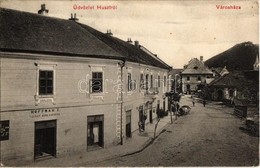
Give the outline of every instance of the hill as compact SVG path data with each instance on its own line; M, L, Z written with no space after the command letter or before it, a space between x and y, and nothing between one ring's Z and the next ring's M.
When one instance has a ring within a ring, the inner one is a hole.
M255 63L256 57L257 56L259 55L259 46L258 44L254 44L251 42L245 42L236 45L229 49L211 58L206 61L205 62L206 65L211 68L211 67L215 68L219 67L223 67L226 66L229 71L238 70L252 70L253 68L253 64Z

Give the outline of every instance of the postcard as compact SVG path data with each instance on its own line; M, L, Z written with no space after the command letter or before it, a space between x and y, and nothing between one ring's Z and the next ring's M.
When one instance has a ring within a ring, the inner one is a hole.
M259 1L255 0L144 0L140 1L122 0L113 1L85 0L47 0L41 1L23 0L0 0L0 166L59 167L165 167L234 166L259 166Z

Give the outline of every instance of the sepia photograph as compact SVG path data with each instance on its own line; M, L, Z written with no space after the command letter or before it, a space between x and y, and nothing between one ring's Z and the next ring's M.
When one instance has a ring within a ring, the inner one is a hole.
M259 167L259 0L83 0L0 0L0 167L239 167Z

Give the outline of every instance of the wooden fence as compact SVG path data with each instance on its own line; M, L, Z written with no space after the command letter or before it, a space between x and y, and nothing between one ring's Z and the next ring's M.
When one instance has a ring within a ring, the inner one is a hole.
M240 105L236 105L234 108L234 115L240 118L246 118L247 116L247 106Z

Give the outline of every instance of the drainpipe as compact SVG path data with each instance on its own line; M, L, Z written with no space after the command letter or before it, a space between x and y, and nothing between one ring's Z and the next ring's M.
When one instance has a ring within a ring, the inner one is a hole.
M123 68L125 65L125 60L123 60L123 62L118 63L121 69L121 88L120 90L121 94L120 92L121 98L121 117L120 128L121 126L120 133L120 138L121 142L120 140L120 145L123 145L123 130L122 132L123 128L123 122L122 124L123 120Z

